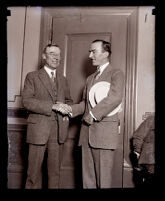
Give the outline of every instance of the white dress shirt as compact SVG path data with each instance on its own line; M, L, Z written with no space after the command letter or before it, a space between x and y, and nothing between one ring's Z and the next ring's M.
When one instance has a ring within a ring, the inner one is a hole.
M106 63L99 67L97 67L97 71L98 69L100 71L99 76L100 76L109 64L109 62Z
M54 79L56 76L56 69L51 70L51 69L46 66L44 66L44 68L48 74L51 79L52 75L51 72L55 73L54 74Z

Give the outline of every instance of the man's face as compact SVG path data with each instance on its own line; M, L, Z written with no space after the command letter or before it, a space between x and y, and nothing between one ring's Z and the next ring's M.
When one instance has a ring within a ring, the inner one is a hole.
M89 57L92 61L92 64L95 66L100 66L104 64L108 61L108 52L103 51L102 44L102 42L94 42L96 43L92 43L89 51L90 52Z
M45 60L45 64L48 68L52 69L56 69L57 65L58 67L60 63L60 52L61 52L59 48L58 47L50 46L52 47L47 47L46 51L45 52L44 54L43 52L43 59Z

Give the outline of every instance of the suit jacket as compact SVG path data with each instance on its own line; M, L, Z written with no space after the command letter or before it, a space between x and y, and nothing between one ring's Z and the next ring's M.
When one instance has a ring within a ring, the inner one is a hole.
M28 124L27 131L27 142L35 144L45 144L48 139L50 131L50 125L51 121L57 120L58 124L58 139L60 143L64 143L67 137L68 131L69 121L63 118L63 116L59 113L55 113L52 109L52 105L58 101L69 104L72 104L72 99L71 101L70 93L66 78L57 72L56 80L57 92L57 96L55 97L50 78L44 68L28 73L25 80L24 87L22 94L22 99L24 107L28 110L29 116L27 120Z
M150 116L144 121L141 124L135 132L134 131L133 138L133 145L134 151L139 153L140 155L138 162L140 164L155 164L155 118L153 114L152 116Z
M93 84L94 78L96 73L93 74L88 77L86 83L83 94L83 98L81 102L72 106L73 113L73 117L82 114L85 116L91 111L96 118L97 120L92 125L88 126L83 123L82 124L80 133L79 144L80 146L83 143L86 135L89 134L89 143L92 147L96 148L109 149L116 149L118 140L118 127L119 121L117 113L112 116L107 117L107 113L108 114L112 111L122 102L124 83L124 76L122 71L118 69L112 69L112 65L109 65L103 72L99 78L96 82L102 81L106 81L110 83L111 85L110 89L108 93L108 96L105 98L93 108L91 108L89 101L89 92Z

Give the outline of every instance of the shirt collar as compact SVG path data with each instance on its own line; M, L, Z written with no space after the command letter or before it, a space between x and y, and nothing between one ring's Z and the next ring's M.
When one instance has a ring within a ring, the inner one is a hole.
M101 71L100 72L101 75L102 73L109 64L109 62L106 63L98 67L97 70Z
M56 77L56 69L52 70L46 66L44 66L45 71L48 73L49 77L53 76L51 74L51 72L54 72L54 77Z

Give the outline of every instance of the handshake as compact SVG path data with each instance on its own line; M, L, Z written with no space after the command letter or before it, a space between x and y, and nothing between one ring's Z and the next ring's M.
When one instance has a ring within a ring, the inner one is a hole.
M72 110L71 106L68 105L60 102L55 103L57 104L53 104L52 109L53 110L57 111L63 114L63 115L67 115L71 117L72 115Z

